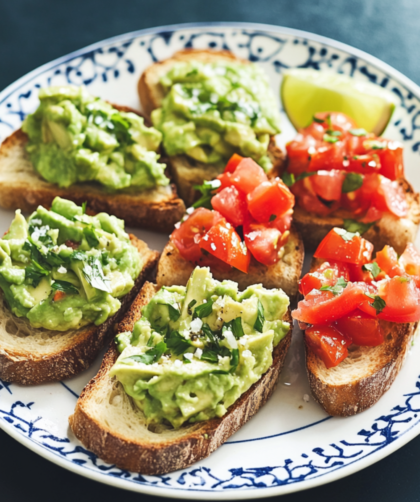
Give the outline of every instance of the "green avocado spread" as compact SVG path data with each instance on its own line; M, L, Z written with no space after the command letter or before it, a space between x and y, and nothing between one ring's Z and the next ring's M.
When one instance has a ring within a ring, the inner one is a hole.
M91 96L84 87L65 86L42 88L39 92L40 105L34 113L27 116L22 127L29 137L27 150L35 170L46 180L65 188L79 182L95 181L111 191L132 187L141 190L151 189L159 185L165 186L170 182L164 173L166 165L158 162L159 157L157 153L162 137L161 133L155 129L146 127L143 118L134 113L119 111L102 99Z
M280 116L275 98L270 88L268 79L262 69L253 64L234 62L203 63L195 61L177 63L159 80L165 93L161 108L154 110L152 116L153 125L162 132L164 148L169 156L185 154L199 162L224 165L234 152L247 157L251 157L267 171L273 166L267 155L270 136L280 133Z
M135 325L133 332L120 333L116 338L117 347L121 353L110 373L122 384L126 392L143 412L148 424L170 424L176 429L186 422L192 423L223 416L229 407L263 375L271 365L273 348L284 338L289 329L289 323L282 321L290 301L282 290L268 290L259 285L251 286L239 294L237 283L226 280L222 282L213 279L209 269L197 267L193 272L186 287L179 286L163 287L142 310L142 317Z
M90 323L100 325L117 312L121 304L119 299L130 291L142 268L141 258L137 250L131 243L122 220L102 212L92 217L85 214L85 207L80 207L72 202L56 197L50 211L40 206L27 220L17 211L8 231L0 241L0 287L11 311L18 317L26 317L34 328L63 331L79 328Z

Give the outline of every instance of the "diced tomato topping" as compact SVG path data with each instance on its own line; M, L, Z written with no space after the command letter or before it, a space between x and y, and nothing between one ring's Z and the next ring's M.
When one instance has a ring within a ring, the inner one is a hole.
M377 221L381 219L383 215L383 211L381 211L374 206L371 205L366 213L363 218L359 220L363 223L372 223Z
M77 243L71 240L68 240L64 242L66 246L71 248L75 250L78 249L79 245L79 243Z
M380 297L385 301L385 306L381 313L380 311L379 317L386 320L396 322L395 319L400 317L405 318L417 311L418 303L418 296L416 292L416 287L414 281L405 277L394 277L380 284L378 291Z
M400 265L402 266L407 274L414 276L420 276L420 254L417 250L412 243L409 243L406 248L404 252L401 256L399 260Z
M309 178L313 189L316 195L327 201L336 201L340 200L342 192L342 187L345 175L342 171L333 170L329 171L321 170Z
M279 230L282 234L288 230L290 230L291 225L292 221L292 214L284 214L286 215L276 217L276 218L271 221L267 226L271 228L275 228Z
M403 274L404 270L398 261L398 257L396 252L391 246L387 245L380 251L378 253L377 251L375 260L381 270L385 272L389 277L400 276Z
M343 290L342 294L336 295L329 291L313 291L307 295L305 299L299 302L297 309L292 313L293 317L299 321L309 324L320 324L327 325L352 311L365 301L366 297L367 285L360 283L349 283Z
M288 157L288 172L293 174L299 179L292 186L291 190L297 197L299 205L307 211L323 216L340 208L350 211L357 219L371 207L376 208L377 212L389 212L400 218L407 215L407 204L404 193L396 180L404 176L402 145L396 142L377 137L373 134L358 130L353 120L341 113L324 113L320 116L316 115L314 122L307 127L299 131L295 139L286 145ZM359 180L353 179L353 183L360 186L356 190L341 194L343 177L345 173L359 174ZM298 178L305 173L317 171L317 175L311 177L310 182L302 184L301 189L296 185L302 181ZM337 201L337 205L330 211L321 203L325 202ZM364 222L376 221L370 214ZM317 201L314 196L320 197L322 201ZM326 172L335 173L328 176ZM382 215L377 213L378 220Z
M382 211L389 212L400 218L407 216L408 207L402 187L398 183L397 181L392 181L382 176L380 178L380 184L377 191L371 195L371 203L378 209Z
M241 241L239 236L231 225L225 221L221 221L210 228L210 230L200 239L199 244L200 248L233 267L247 274L250 262L250 254L247 248Z
M251 192L262 183L268 180L267 176L261 167L254 161L250 158L244 158L238 165L236 169L232 174L230 180L232 185L233 185L240 191L246 194Z
M239 163L245 158L235 153L232 156L229 160L225 168L224 172L227 173L233 173L236 169L239 164Z
M248 212L246 197L243 193L238 191L236 187L230 186L217 193L211 200L212 208L217 211L231 223L234 227L241 226L247 218Z
M57 290L54 295L53 297L53 301L56 302L61 300L66 297L66 293L65 293L62 291Z
M330 260L356 264L364 264L370 261L373 249L373 245L368 241L358 235L354 235L352 238L348 237L344 237L347 235L343 229L333 228L327 235L320 244L314 254L314 257Z
M268 266L275 264L277 262L280 249L285 243L284 239L287 239L287 235L281 233L278 229L267 227L266 225L254 222L246 224L244 228L244 238L247 247L256 260L261 263Z
M403 149L402 145L397 142L393 141L387 141L387 148L376 150L379 157L381 166L380 174L393 181L398 179L404 176L403 157Z
M379 319L371 316L360 310L357 309L337 320L334 324L335 328L343 335L351 339L354 344L366 346L376 346L382 344L384 341L384 334Z
M286 185L281 180L277 179L276 180L263 182L247 195L248 207L250 213L255 220L262 223L267 223L280 216L282 216L293 208L294 204L294 197Z
M217 176L217 178L221 183L221 185L219 189L217 190L220 191L224 189L224 188L232 186L231 180L232 174L230 173L222 173L221 175Z
M224 219L218 212L209 210L204 208L198 208L176 229L173 232L170 237L171 240L175 245L184 259L197 263L203 257L199 244L202 237L209 231L211 227Z
M341 277L348 281L349 279L349 268L350 266L344 263L334 262L324 262L320 267L305 275L301 280L299 284L299 292L305 296L306 296L314 289L318 289L323 286L334 286L339 278Z
M330 368L336 366L346 358L348 354L348 350L347 348L351 343L352 340L342 335L338 330L331 326L313 326L305 330L305 338L309 347L324 363L327 368Z

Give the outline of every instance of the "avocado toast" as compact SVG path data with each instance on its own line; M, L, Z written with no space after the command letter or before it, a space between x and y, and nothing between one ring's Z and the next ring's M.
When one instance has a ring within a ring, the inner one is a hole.
M179 193L188 207L198 197L194 186L214 178L221 173L228 158L235 153L251 157L263 167L270 177L279 173L284 159L284 153L277 147L274 136L280 131L278 107L265 74L258 66L238 58L228 51L200 50L182 50L166 60L155 63L142 74L138 84L138 92L143 109L154 125L163 135L163 145L168 157L168 162Z
M208 456L253 416L267 400L273 391L291 340L290 318L287 296L280 290L266 290L258 284L241 293L232 281L215 282L206 268L196 268L186 288L177 286L159 289L156 285L146 283L124 319L117 327L117 344L110 347L98 373L85 388L78 401L74 415L70 417L70 425L75 435L88 448L104 460L115 464L121 468L145 474L161 474L183 468Z
M83 87L68 86L44 88L40 90L40 105L34 113L27 116L22 127L7 138L0 146L0 203L2 207L14 209L19 208L26 212L34 211L40 204L49 207L55 196L65 197L79 204L88 201L90 209L97 212L105 211L124 219L128 225L168 232L184 211L184 205L165 174L165 164L160 162L158 153L161 135L156 129L146 126L142 117L136 112L126 107L113 105L89 95Z
M120 319L141 287L145 279L149 277L155 267L159 254L149 249L145 243L133 236L125 233L122 221L103 212L92 218L85 213L85 207L80 207L67 200L55 198L50 211L40 206L26 222L18 210L8 231L0 241L0 284L2 300L1 305L0 350L0 379L29 385L68 378L75 375L88 367L112 335L112 326Z

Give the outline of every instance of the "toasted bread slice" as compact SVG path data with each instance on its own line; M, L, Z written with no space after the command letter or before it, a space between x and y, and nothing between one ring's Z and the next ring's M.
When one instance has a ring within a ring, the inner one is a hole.
M278 344L273 353L273 364L265 374L229 408L227 414L222 417L181 427L177 430L163 426L152 428L147 426L143 413L136 407L119 382L114 378L109 378L109 372L118 356L115 346L111 344L98 373L86 386L77 402L75 412L69 419L70 425L75 435L85 446L105 461L116 465L120 468L149 475L158 475L184 468L208 456L220 446L255 414L266 402L273 392L291 340L291 329L286 337ZM140 317L141 309L158 290L157 286L146 283L122 322L117 326L117 332L130 331ZM286 320L291 322L290 311Z
M216 61L235 61L249 64L250 61L238 58L229 51L222 51L191 49L176 52L171 58L155 63L144 71L138 83L138 93L144 111L149 118L154 109L159 108L165 95L164 90L160 82L161 77L167 73L173 65L181 61L189 61L193 60L208 63ZM172 175L177 186L178 192L188 207L197 199L198 193L193 186L202 184L204 180L212 180L224 170L215 165L207 164L197 161L185 155L168 157ZM274 176L281 172L285 158L285 154L277 145L274 137L272 137L268 149L268 155L273 164L273 168L269 175Z
M33 212L39 205L50 207L53 199L58 196L71 200L80 205L87 200L90 211L98 212L107 212L125 220L126 224L130 226L150 229L163 232L170 232L185 212L184 202L178 197L175 186L158 187L152 190L140 191L132 188L114 193L106 192L98 183L84 183L76 184L68 188L60 188L56 185L46 181L35 171L26 151L27 135L19 128L0 145L0 206L9 209L21 208L23 212ZM139 113L126 107L112 105L118 110Z
M293 300L296 296L304 258L304 248L302 240L298 232L292 227L288 241L285 246L283 257L274 265L266 266L252 258L249 270L247 274L233 268L229 272L212 270L213 277L218 280L229 279L238 283L241 290L253 284L262 283L265 288L280 288ZM156 281L159 286L178 284L185 286L195 266L183 258L174 244L170 240L163 251L159 261Z
M134 235L130 235L131 242L137 249L142 258L143 268L132 289L121 301L121 306L118 312L109 318L99 326L89 325L80 329L64 332L33 328L27 319L15 316L8 308L3 298L0 304L0 379L11 382L28 385L61 380L74 376L89 367L100 351L110 340L113 336L113 327L122 317L142 286L145 280L150 278L155 269L159 256L158 252L150 250L144 241L137 239Z
M306 366L310 387L313 395L327 413L333 416L351 416L361 412L374 405L391 386L399 372L404 362L419 324L417 321L410 323L389 323L391 329L383 344L374 347L351 345L349 349L349 355L338 366L327 369L323 361L305 344L306 358ZM323 260L313 260L312 269L320 265Z
M371 242L374 246L376 251L380 250L387 244L392 246L396 250L398 254L402 254L408 243L415 241L420 221L420 194L416 193L408 181L401 179L399 182L405 192L408 205L408 215L403 218L399 218L389 213L385 213L382 218L363 234L363 237ZM351 216L346 216L344 212L337 211L337 215L322 217L308 212L296 205L294 209L294 223L301 233L304 241L305 247L308 251L314 251L322 240L333 227L343 227L343 218L351 218Z

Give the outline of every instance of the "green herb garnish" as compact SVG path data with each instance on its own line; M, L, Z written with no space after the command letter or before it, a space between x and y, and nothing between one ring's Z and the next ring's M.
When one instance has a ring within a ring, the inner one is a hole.
M360 188L363 184L363 177L361 174L355 173L348 173L345 178L342 187L342 193L347 193L352 192Z
M135 361L135 362L139 362L144 364L149 365L159 360L163 354L167 350L167 346L165 342L160 342L154 347L143 354L139 355L135 355L127 357L126 359L131 359Z
M74 285L67 281L55 280L55 281L51 286L52 290L56 291L60 291L65 293L68 294L77 294L80 292L79 291Z
M349 132L351 134L354 136L359 136L357 137L365 136L368 134L366 130L362 128L358 128L356 129L350 129Z
M265 320L264 309L262 304L260 300L258 298L257 311L257 317L253 326L255 330L261 333L263 332L263 325Z
M209 181L204 181L202 185L197 185L193 187L202 193L201 197L192 205L193 208L204 207L208 209L212 209L211 202L211 198L213 197L214 193L221 185L221 180L216 179Z
M87 260L84 264L82 271L84 276L89 284L94 288L102 291L110 293L111 291L109 283L109 279L106 278L103 272L102 266L98 258L91 256L89 256Z
M208 299L208 301L197 307L194 310L192 318L194 319L198 317L199 318L201 319L210 315L212 311L212 306L214 302L212 299Z
M168 336L165 339L168 348L172 350L175 355L180 355L185 353L191 346L191 342L182 336L179 332L174 330L170 332Z
M386 302L379 296L377 295L373 295L366 293L365 294L366 296L374 300L370 305L375 309L377 314L381 313L386 306Z
M359 221L351 219L344 219L343 225L345 230L352 233L358 233L362 235L363 234L368 231L375 222L369 223L363 223Z
M381 269L376 262L371 262L373 263L369 263L362 266L363 270L368 271L372 274L373 278L376 279L377 277L382 271Z
M341 294L348 284L343 277L340 277L334 286L322 286L319 291L329 291L333 293L334 295L338 295Z

